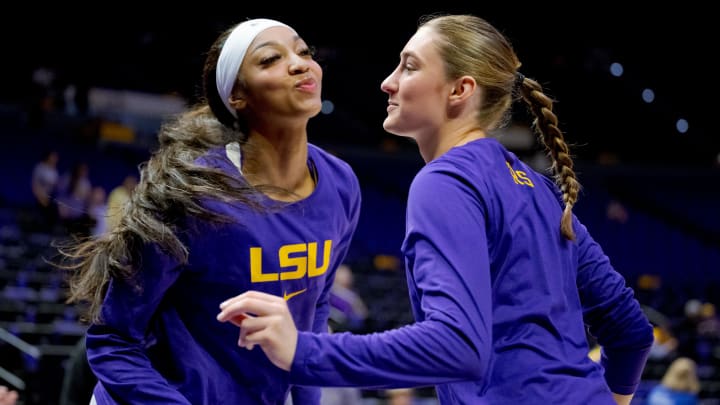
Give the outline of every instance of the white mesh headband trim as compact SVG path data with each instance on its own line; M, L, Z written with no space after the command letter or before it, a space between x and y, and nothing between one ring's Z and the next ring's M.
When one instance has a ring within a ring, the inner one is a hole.
M237 25L227 38L221 50L218 60L216 70L216 86L221 99L228 110L233 116L237 116L235 111L230 104L230 96L237 77L239 69L243 61L248 48L257 35L266 29L277 26L283 26L292 29L291 27L281 22L269 19L252 19L241 23Z

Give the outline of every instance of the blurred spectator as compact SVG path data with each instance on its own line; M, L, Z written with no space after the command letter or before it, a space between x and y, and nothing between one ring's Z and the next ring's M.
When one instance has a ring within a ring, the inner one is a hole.
M699 313L699 319L697 324L695 349L696 357L694 357L699 366L699 373L701 376L708 375L718 375L716 367L720 366L720 320L716 315L715 307L713 303L706 302L701 305Z
M89 235L92 222L88 210L88 205L92 187L89 177L89 167L85 162L80 162L73 166L72 170L63 176L60 183L58 199L58 209L60 220L67 228L70 233L74 234Z
M57 73L54 68L47 66L37 66L32 73L32 81L28 93L29 97L28 116L27 114L28 126L35 128L41 127L45 124L46 114L55 110L57 102L56 83L57 85Z
M700 308L700 319L697 326L697 332L702 337L720 340L720 319L717 317L715 305L706 301Z
M60 195L72 195L79 199L85 201L88 199L92 189L92 184L89 176L90 172L88 164L84 162L79 162L74 165L70 171L66 173L60 178L58 187Z
M666 360L672 358L676 355L676 351L678 347L678 340L673 336L671 331L664 326L655 325L653 328L654 341L650 351L649 358L650 359L658 361Z
M621 202L613 200L608 203L606 214L608 219L621 224L625 224L629 219L629 212Z
M410 389L393 389L387 390L388 400L388 405L412 405L414 397L414 390Z
M110 231L116 227L119 222L125 203L129 200L132 193L138 182L137 176L133 175L126 176L121 184L113 189L108 196L107 203L106 225L107 231Z
M65 366L65 370L59 402L59 405L85 405L89 404L92 396L93 390L97 380L91 369L87 360L85 339L81 338L76 344Z
M58 209L55 200L58 188L59 178L58 168L59 154L56 150L48 150L43 155L40 161L35 164L32 174L31 181L32 192L36 201L37 205L42 213L45 224L51 227L57 222Z
M106 232L107 228L107 195L105 189L100 186L93 187L93 188L89 198L87 211L92 223L91 235L98 236Z
M325 387L322 390L320 405L362 405L363 403L361 392L359 389L355 388L333 387Z
M648 358L652 360L666 364L677 357L677 351L679 343L678 340L671 330L671 322L664 314L649 306L643 306L643 310L646 315L653 326L653 332L654 340Z
M333 331L348 331L359 332L363 331L368 314L367 306L359 294L354 290L353 285L354 280L351 267L347 264L343 264L338 267L330 294L330 319L329 323Z
M720 323L715 314L715 308L713 304L709 303L704 303L697 299L690 299L685 303L684 310L685 317L675 326L675 333L680 344L678 349L679 355L689 357L694 359L702 365L713 362L713 353L714 347L720 345Z
M671 363L660 383L650 391L647 398L646 405L692 405L699 404L699 397L700 385L695 362L691 359L686 357L680 357Z
M702 303L697 299L688 299L684 305L684 317L680 318L679 323L674 327L675 334L678 338L680 344L678 350L680 355L692 358L696 358L697 326L701 318L700 314Z

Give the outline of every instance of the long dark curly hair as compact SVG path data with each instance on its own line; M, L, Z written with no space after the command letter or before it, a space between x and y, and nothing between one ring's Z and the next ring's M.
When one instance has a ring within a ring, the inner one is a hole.
M261 209L253 195L259 191L239 177L233 177L219 170L194 164L195 160L210 149L235 141L244 144L247 140L243 130L244 123L230 113L220 99L215 82L216 63L225 40L233 28L229 28L219 36L207 53L203 71L203 94L200 102L185 112L167 121L161 126L158 136L159 144L148 160L139 166L140 180L124 210L118 226L103 236L74 241L59 248L61 260L57 265L68 272L69 293L67 303L85 304L84 321L101 322L101 306L111 278L121 278L133 282L140 248L145 244L154 244L182 264L188 260L188 250L179 237L179 227L189 215L209 221L225 222L229 219L207 209L201 204L201 200L210 199L248 205L254 208Z

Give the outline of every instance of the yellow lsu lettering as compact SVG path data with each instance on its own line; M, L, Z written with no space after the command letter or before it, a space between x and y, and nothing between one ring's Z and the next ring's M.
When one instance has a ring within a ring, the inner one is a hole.
M320 276L326 272L329 267L332 244L332 240L325 240L323 248L323 260L320 266L317 266L318 246L317 242L283 245L278 250L278 259L280 268L290 268L294 270L272 273L264 273L262 267L262 247L250 247L250 256L251 282L268 282L282 280L288 280L299 279L307 275L307 277L315 277Z
M523 171L519 170L514 170L510 164L510 163L506 161L506 164L515 183L521 185L526 185L531 187L535 187L534 186L533 182L527 177L527 173Z

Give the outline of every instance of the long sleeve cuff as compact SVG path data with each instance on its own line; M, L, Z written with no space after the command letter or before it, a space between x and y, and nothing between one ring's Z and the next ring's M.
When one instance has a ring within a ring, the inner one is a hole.
M640 350L624 351L610 350L603 348L601 360L601 363L605 369L605 378L610 390L614 393L622 395L629 395L635 392L641 380L642 375L650 349L650 346L645 349Z

